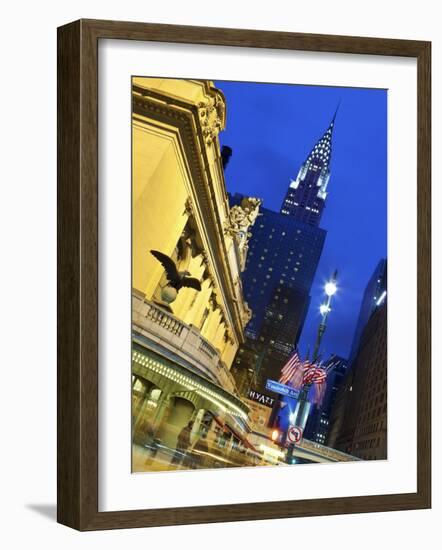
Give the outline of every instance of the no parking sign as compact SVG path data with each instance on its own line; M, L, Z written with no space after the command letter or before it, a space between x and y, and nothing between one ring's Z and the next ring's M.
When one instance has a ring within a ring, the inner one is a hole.
M302 428L295 426L291 425L293 426L289 426L287 433L287 442L291 444L295 444L299 442L302 438L303 432Z

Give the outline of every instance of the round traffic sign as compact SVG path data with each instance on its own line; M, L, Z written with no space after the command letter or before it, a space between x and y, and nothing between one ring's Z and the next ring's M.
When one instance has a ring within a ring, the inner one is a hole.
M297 426L291 426L288 428L287 435L287 441L290 443L297 443L301 440L303 432L302 428L301 428Z

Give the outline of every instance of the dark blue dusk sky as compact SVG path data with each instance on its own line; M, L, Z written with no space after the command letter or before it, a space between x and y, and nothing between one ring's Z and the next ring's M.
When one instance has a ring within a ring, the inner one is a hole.
M330 179L326 204L320 226L328 231L322 255L311 291L312 301L299 345L300 351L305 354L308 347L313 348L318 324L320 320L319 306L323 298L323 285L336 268L338 272L338 292L334 298L322 347L323 356L333 353L347 357L350 349L363 292L368 281L379 260L387 255L387 90L273 84L243 83L218 81L214 84L225 93L227 106L227 129L219 135L221 143L232 147L233 153L226 171L227 191L263 198L265 207L278 211L291 179L295 179L299 169L315 143L326 130L339 102L339 108L334 129Z

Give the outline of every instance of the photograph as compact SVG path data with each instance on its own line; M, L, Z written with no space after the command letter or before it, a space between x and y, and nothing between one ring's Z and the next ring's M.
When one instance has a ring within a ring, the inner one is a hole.
M388 89L278 83L166 78L134 75L127 92L131 97L132 165L132 210L131 367L132 473L266 466L271 467L378 460L388 460L387 401L387 194Z
M244 545L263 550L279 545L312 547L319 532L328 550L432 549L441 536L442 399L437 398L442 372L431 360L442 355L442 322L432 311L440 302L442 216L437 215L442 199L442 172L442 93L442 36L438 3L428 1L400 4L378 0L362 5L348 0L304 2L169 2L104 1L50 2L4 3L2 115L4 134L2 236L3 386L2 547L8 550L95 550L104 544L108 550L140 545L155 549L233 550ZM25 105L32 114L32 124L20 118Z

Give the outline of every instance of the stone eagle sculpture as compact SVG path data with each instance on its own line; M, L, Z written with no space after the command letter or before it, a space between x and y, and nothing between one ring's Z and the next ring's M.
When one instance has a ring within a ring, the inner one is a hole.
M198 279L190 276L190 272L186 271L178 271L176 264L168 255L156 250L150 250L150 253L161 263L165 270L168 282L167 286L171 287L178 292L181 288L186 287L192 288L198 291L201 291L201 285Z

